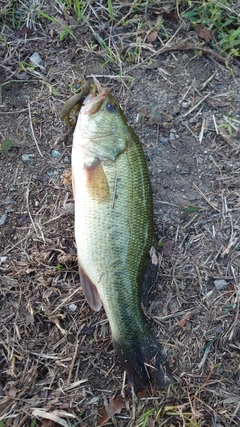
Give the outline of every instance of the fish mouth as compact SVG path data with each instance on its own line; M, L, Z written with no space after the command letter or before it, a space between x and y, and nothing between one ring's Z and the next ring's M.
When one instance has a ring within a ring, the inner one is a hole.
M83 107L81 109L81 113L88 115L90 115L94 114L99 111L107 95L106 90L102 90L102 92L97 95L89 94L86 98L83 103Z

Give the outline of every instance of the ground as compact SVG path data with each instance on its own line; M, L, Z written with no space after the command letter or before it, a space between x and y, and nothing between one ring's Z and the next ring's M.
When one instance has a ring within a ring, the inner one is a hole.
M0 426L94 426L98 425L133 426L240 426L240 358L240 316L239 312L240 292L240 223L239 219L240 149L240 76L239 63L233 59L227 68L222 59L193 47L200 44L197 35L177 22L166 21L165 26L172 37L169 51L164 52L158 39L156 43L146 41L142 32L141 56L134 57L134 20L128 29L119 25L110 29L104 20L105 9L97 9L103 26L94 28L50 7L44 11L57 19L61 25L46 19L38 20L30 30L14 31L7 27L2 28L1 74L0 131L2 147L0 151L0 298L1 302L0 335ZM176 381L170 390L157 391L155 396L134 396L130 386L126 385L123 392L123 372L113 350L108 322L104 312L94 313L86 302L79 282L74 235L73 198L70 180L72 131L58 118L61 108L71 94L71 87L83 76L90 80L93 75L119 100L130 123L135 130L144 148L153 189L155 235L159 245L159 269L157 281L151 289L146 313L169 361ZM73 27L74 39L69 36L60 42L59 35L68 21ZM29 58L36 51L43 61L43 68L31 66ZM104 39L110 52L99 44L96 32ZM118 406L118 412L108 406L110 400ZM89 22L94 10L89 7ZM8 140L15 142L16 146L9 146ZM190 49L181 48L190 42ZM124 53L125 62L120 61Z

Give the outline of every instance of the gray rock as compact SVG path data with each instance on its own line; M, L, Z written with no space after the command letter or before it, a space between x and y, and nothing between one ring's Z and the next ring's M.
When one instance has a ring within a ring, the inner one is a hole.
M51 153L52 158L56 159L60 159L62 155L59 151L55 150L52 150Z
M75 312L77 310L77 306L73 303L69 304L69 310L73 312Z
M220 279L216 279L215 281L214 279L214 284L217 290L221 290L226 289L226 288L228 285L228 283L224 280Z
M70 157L69 156L65 156L63 160L64 163L66 164L70 164Z
M21 156L24 163L32 163L34 159L35 155L34 157L34 154L24 154Z
M13 201L9 199L5 201L4 204L7 205L11 204L16 205L17 205L17 202L15 201Z
M161 142L163 146L168 146L169 144L169 139L164 137L160 137L160 142Z
M46 71L45 66L44 68L44 63L38 52L34 52L29 58L31 63L36 67L39 67L43 72Z
M56 171L48 171L47 174L49 177L53 177L53 176L58 174L58 171L54 170Z
M7 219L7 213L4 213L0 219L0 226L2 226L6 223Z
M190 100L186 100L182 102L182 108L186 109L190 107L191 103L191 101Z

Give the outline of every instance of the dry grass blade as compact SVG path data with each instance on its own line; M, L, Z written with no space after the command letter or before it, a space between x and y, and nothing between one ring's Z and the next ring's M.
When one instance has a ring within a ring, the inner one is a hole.
M198 103L191 108L185 113L184 112L183 117L187 117L190 114L196 109L211 95L212 95L211 91L210 93L206 94Z
M35 135L32 123L32 119L31 112L30 103L28 103L28 108L29 116L30 126L34 142L35 142L37 149L41 157L43 157L43 155L40 149L36 138Z
M32 413L33 416L51 420L64 427L69 427L69 426L68 422L63 419L62 417L69 418L73 418L71 419L77 418L72 414L70 414L64 411L60 411L48 412L38 408L35 408Z
M194 183L193 182L193 186L199 193L203 198L215 211L219 211L219 210L216 205L212 203L209 199L210 198L207 198L197 185Z

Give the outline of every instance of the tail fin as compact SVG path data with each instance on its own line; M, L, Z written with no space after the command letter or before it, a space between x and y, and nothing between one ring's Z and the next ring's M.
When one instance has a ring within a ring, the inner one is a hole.
M119 343L114 342L114 346L117 354L123 366L127 373L129 381L132 383L136 392L141 391L145 389L152 390L154 385L159 388L165 388L173 382L173 377L170 368L166 359L162 353L160 345L155 337L151 334L150 334L138 340L137 338L135 342Z

